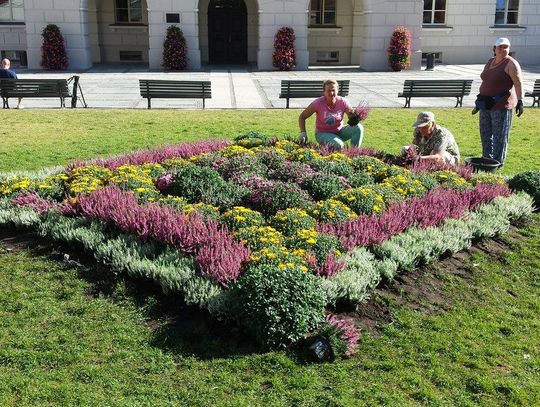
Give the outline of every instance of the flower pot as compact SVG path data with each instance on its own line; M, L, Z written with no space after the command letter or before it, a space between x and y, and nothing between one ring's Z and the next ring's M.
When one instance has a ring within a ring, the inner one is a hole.
M494 172L502 165L499 161L492 159L484 157L467 157L464 161L468 164L472 165L474 169L474 172L482 171L489 172Z

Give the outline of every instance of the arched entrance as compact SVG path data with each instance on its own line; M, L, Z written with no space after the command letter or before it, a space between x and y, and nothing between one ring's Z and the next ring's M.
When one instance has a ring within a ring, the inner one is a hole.
M244 0L211 0L208 7L208 22L209 62L212 64L243 64L247 63L247 9Z

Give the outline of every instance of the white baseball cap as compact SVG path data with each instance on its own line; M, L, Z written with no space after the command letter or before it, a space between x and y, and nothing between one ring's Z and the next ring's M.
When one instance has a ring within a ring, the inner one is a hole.
M494 45L497 47L503 45L507 45L509 48L511 45L511 44L508 38L504 37L499 37L501 38L497 38Z

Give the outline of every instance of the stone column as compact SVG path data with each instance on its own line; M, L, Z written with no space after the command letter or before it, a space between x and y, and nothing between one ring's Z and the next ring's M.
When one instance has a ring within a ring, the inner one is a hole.
M69 69L74 70L88 69L92 66L91 51L89 43L88 24L88 7L87 0L76 1L72 0L25 0L25 19L27 39L28 69L40 69L42 38L41 34L46 25L55 24L59 27L65 41L66 50L69 61Z

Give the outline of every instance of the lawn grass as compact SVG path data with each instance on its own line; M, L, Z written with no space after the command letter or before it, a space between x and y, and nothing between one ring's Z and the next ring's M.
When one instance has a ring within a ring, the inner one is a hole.
M82 268L61 264L63 249L53 250L51 255L25 250L10 250L0 242L0 406L51 405L171 406L338 405L349 406L370 405L527 406L540 405L540 215L534 215L530 224L518 231L526 238L508 241L511 249L494 258L477 253L463 265L471 274L471 280L443 274L448 310L433 315L395 306L393 322L383 326L381 336L363 335L357 356L330 364L307 364L290 352L263 352L234 328L212 321L199 311L184 306L174 298L165 298L146 282L111 275L105 267L90 263ZM160 145L217 137L228 137L252 130L274 135L295 134L298 111L202 111L28 110L3 112L0 171L38 169L44 166L65 165L69 160ZM405 109L374 109L366 124L365 145L395 152L411 139L411 126L417 111ZM527 109L521 119L515 119L505 174L540 168L538 143L534 142L540 123L540 110ZM457 137L464 156L477 155L480 150L476 118L466 109L436 109L435 114Z
M25 251L8 251L0 245L0 402L1 406L48 405L132 405L249 406L260 405L307 406L330 405L349 406L368 405L531 406L540 404L540 319L540 215L535 215L531 224L519 232L527 239L509 240L511 250L494 259L484 254L474 255L465 265L473 277L469 280L454 276L444 276L448 310L434 315L396 307L393 322L384 326L380 337L363 334L358 355L350 359L329 364L305 364L292 353L260 351L233 328L220 325L158 293L143 283L108 275L104 267L65 267L55 260L61 252L48 257Z
M169 110L29 110L22 111L12 110L2 112L2 122L0 150L0 172L16 170L36 170L46 166L63 165L74 159L88 159L101 155L125 153L136 149L215 138L229 138L251 131L259 131L269 135L298 135L298 110L209 110L205 111ZM373 109L365 123L366 131L363 146L372 147L397 154L402 146L412 141L412 125L418 112L414 109ZM507 162L501 173L511 174L528 169L540 169L540 145L536 142L540 121L540 109L527 109L521 118L514 117ZM440 124L450 129L456 137L463 157L482 155L478 127L478 116L472 116L469 109L449 108L433 110ZM307 126L310 131L314 126L312 117Z

